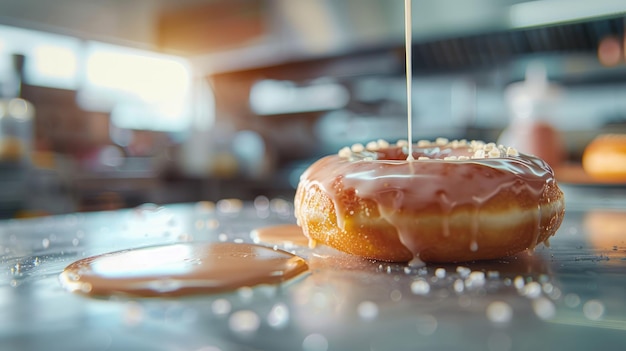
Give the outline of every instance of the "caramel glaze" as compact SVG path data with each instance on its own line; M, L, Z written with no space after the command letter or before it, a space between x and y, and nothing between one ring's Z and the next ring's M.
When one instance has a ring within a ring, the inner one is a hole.
M306 271L308 267L303 259L287 252L253 244L237 243L184 243L127 250L86 258L70 264L60 275L61 284L70 291L100 297L116 295L143 297L165 297L224 292L243 287L250 287L262 284L276 284L292 278Z
M353 153L349 157L327 156L317 161L302 175L295 198L296 216L306 235L310 237L312 230L318 230L303 222L312 218L311 198L308 194L321 193L330 200L339 234L344 234L349 223L351 231L362 231L362 237L373 243L366 221L368 217L382 219L394 228L398 239L411 254L377 253L368 254L367 250L356 249L356 253L384 260L408 260L421 257L433 261L457 261L496 258L513 254L517 251L533 248L555 232L561 222L564 209L562 193L557 186L552 169L541 159L527 155L472 158L475 151L466 145L459 146L445 145L412 148L415 161L406 161L407 155L401 147L389 147L378 150ZM515 231L524 231L525 242L512 244L513 238L503 244L493 240L493 228L499 228L498 236L515 235ZM444 247L451 234L463 237L464 248ZM438 244L431 238L424 238L421 232L425 227L436 228L439 233ZM509 224L511 214L523 216L526 223L531 222L532 226L515 226L516 218ZM339 244L339 249L350 252L350 244ZM326 237L332 247L334 238ZM442 160L455 155L455 160ZM511 246L499 249L497 245ZM367 204L375 203L374 208Z

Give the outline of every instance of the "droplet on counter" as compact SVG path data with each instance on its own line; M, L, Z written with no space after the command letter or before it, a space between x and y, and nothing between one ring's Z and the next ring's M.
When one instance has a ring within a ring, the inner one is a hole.
M195 207L196 211L200 212L209 213L213 212L215 209L215 203L214 203L210 201L200 201L195 204Z
M281 329L287 326L289 322L290 318L290 314L289 309L284 303L276 303L272 308L269 313L267 317L267 322L270 327L277 329Z
M44 238L43 240L42 238L42 247L45 249L49 248L50 244L50 240L48 238Z
M510 322L513 316L513 309L508 303L500 301L494 301L487 306L486 313L487 318L492 322L498 324L504 324Z
M72 241L72 245L75 247L79 245L79 240L78 238L74 238Z
M395 289L391 291L390 295L390 299L394 302L399 302L402 298L402 294L400 290Z
M220 222L216 219L210 219L206 221L206 225L207 229L211 229L212 230L216 229L220 226Z
M465 284L467 288L479 288L484 286L485 282L485 276L484 272L480 271L472 271L467 277L465 281Z
M231 310L231 304L228 300L222 298L218 299L217 299L211 303L211 309L214 314L219 316L223 316L229 314Z
M422 279L419 279L412 282L410 287L413 294L420 295L427 295L430 291L430 286L428 282Z
M222 213L229 214L237 213L241 211L243 207L243 201L239 199L222 199L217 202L217 207L218 211Z
M434 273L437 278L441 279L445 278L446 274L446 270L443 268L437 268Z
M260 325L260 319L258 315L253 311L249 310L241 310L231 314L228 323L231 331L242 336L247 336L256 333Z
M300 227L294 224L285 224L283 225L279 225L257 228L251 231L250 236L255 243L261 243L281 245L290 247L293 246L298 246L307 247L309 243L309 239L305 236Z
M237 289L237 294L242 300L247 301L251 299L253 297L254 293L253 289L251 287L247 286L240 287L242 288Z
M471 269L467 267L461 266L459 266L456 268L456 272L463 278L467 278L471 272Z
M134 326L139 325L143 321L144 317L144 312L142 307L139 303L132 301L126 303L124 312L123 316L124 324L128 326Z
M303 351L327 351L329 346L328 339L323 335L318 333L314 333L305 337L302 344Z
M95 296L106 296L119 294L148 297L161 296L175 296L204 293L215 293L235 290L244 287L250 287L262 284L277 284L292 278L306 271L308 267L303 259L287 252L253 244L217 243L194 242L150 247L122 251L86 258L70 264L63 272L60 277L63 286L70 291L84 293ZM87 292L82 289L83 284L91 284L91 290Z
M588 300L583 306L583 313L587 319L595 321L599 320L603 317L605 310L604 304L598 300Z
M456 293L461 293L464 291L465 285L462 279L456 279L453 284L453 288Z
M257 211L265 211L269 210L270 206L270 200L265 196L258 196L254 199L253 204L254 206Z
M437 319L433 316L429 314L422 314L417 316L417 321L416 325L417 327L417 331L420 335L427 336L434 334L437 329L438 325Z
M530 299L534 299L539 297L540 296L542 292L542 288L540 284L536 282L529 282L529 283L523 286L520 290L520 294Z
M577 294L573 293L569 293L565 295L564 300L565 305L571 308L574 308L580 305L581 301L579 296Z
M546 320L553 319L556 314L556 308L553 302L547 298L543 297L533 299L532 304L533 310L537 316L541 319Z
M228 239L228 235L225 233L220 233L218 236L218 240L221 242L226 242Z
M359 304L357 308L357 312L359 316L362 320L374 320L378 316L379 310L378 306L376 303L369 301L364 301Z

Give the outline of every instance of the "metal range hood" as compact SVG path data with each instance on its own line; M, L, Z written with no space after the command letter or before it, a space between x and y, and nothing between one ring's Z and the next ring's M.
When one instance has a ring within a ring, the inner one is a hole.
M0 0L0 23L66 34L78 37L131 45L179 54L190 58L200 70L210 74L274 65L288 62L337 56L387 48L402 48L404 44L404 0L135 0L131 2L112 0L60 0L56 1L34 0ZM538 51L586 49L596 44L602 35L623 33L626 4L623 0L541 0L535 1L513 0L413 0L413 37L416 48L416 59L420 66L428 69L491 63L490 56Z

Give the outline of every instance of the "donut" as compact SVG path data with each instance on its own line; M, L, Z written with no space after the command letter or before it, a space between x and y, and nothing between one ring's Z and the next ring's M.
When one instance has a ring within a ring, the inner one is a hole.
M585 172L593 178L598 180L610 182L626 182L626 134L601 134L592 140L587 146L583 152L582 159L582 165Z
M476 141L438 139L434 141L421 141L412 146L413 160L407 160L408 144L405 140L392 145L383 140L346 147L337 154L323 157L315 162L302 174L295 194L294 209L297 222L313 247L318 243L364 258L393 262L459 262L502 258L531 249L553 236L564 218L564 199L549 165L537 157L521 154L514 148Z

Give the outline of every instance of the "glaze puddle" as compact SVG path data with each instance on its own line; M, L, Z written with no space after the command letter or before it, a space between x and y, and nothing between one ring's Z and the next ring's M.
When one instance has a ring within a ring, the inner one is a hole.
M243 287L251 287L263 284L278 284L288 280L308 270L308 265L304 259L284 251L253 244L224 242L220 243L203 243L197 242L140 248L115 252L87 258L77 261L67 266L60 276L61 283L69 291L91 296L104 297L117 295L143 297L165 297L220 293L234 290Z

